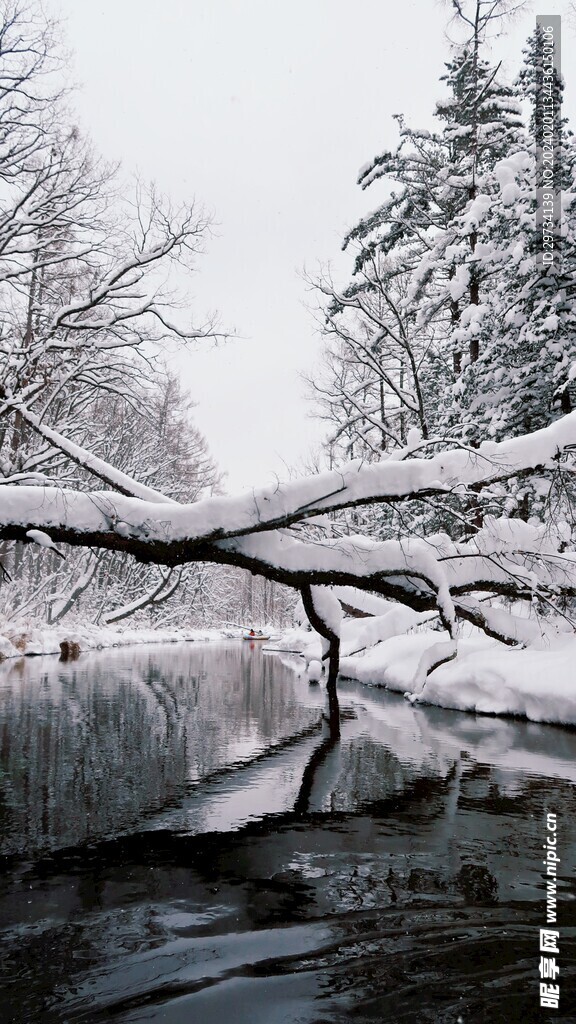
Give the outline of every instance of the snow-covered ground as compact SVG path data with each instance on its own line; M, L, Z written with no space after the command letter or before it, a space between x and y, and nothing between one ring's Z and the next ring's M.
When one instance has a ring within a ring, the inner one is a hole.
M0 626L0 660L28 655L61 654L61 643L76 645L80 652L97 649L138 644L165 643L187 641L211 641L229 638L238 638L243 634L240 629L209 628L203 629L117 629L85 623L85 624L57 628L45 627L36 627L25 628L8 625Z
M434 669L423 684L419 680L419 666L428 658L431 648L448 640L447 633L430 630L389 636L357 653L346 653L353 645L352 637L384 632L381 616L370 620L362 619L343 623L340 676L403 693L413 703L425 703L456 710L486 714L522 716L530 720L576 726L576 638L572 632L543 638L539 643L522 649L508 646L477 633L459 641L457 657ZM299 628L286 634L278 645L282 650L301 651L307 664L321 658L321 639L314 633Z

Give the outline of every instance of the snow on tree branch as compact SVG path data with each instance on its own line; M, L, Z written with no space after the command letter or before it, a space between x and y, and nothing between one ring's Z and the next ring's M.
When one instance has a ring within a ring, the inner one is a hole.
M93 495L51 488L2 487L0 530L6 537L6 531L30 520L27 528L57 526L79 536L96 531L106 532L114 518L128 524L127 535L140 543L147 537L148 542L197 543L285 527L316 515L356 505L412 499L455 492L470 485L487 485L538 469L555 469L560 455L576 444L576 411L533 434L498 443L484 442L478 450L453 449L428 459L386 459L368 465L355 461L336 470L314 475L297 481L269 486L237 497L213 497L191 504L163 509L161 524L154 503L107 492ZM66 442L67 453L82 465L87 453L71 442Z
M484 442L477 451L454 449L427 459L384 459L374 464L350 463L338 470L321 473L297 481L273 485L236 497L213 497L195 503L163 510L161 535L172 541L199 542L284 527L319 514L354 505L414 498L450 492L471 485L486 485L530 471L556 467L560 455L576 444L576 411L533 434L498 443ZM1 531L26 522L29 516L37 517L39 526L57 525L80 534L96 529L106 530L109 517L97 511L98 501L115 510L116 517L130 524L130 535L142 541L142 523L157 520L157 510L151 502L122 497L111 492L94 496L51 488L30 488L7 486L2 489ZM85 453L72 442L67 442L68 454L82 462Z
M478 452L455 449L427 459L386 459L372 465L351 464L341 470L257 490L238 497L214 497L187 504L162 501L155 491L153 501L111 492L82 492L64 488L4 485L0 490L0 539L30 540L29 530L42 530L53 542L123 551L134 555L139 561L174 566L197 561L210 561L240 566L297 588L333 585L355 586L404 603L419 611L436 608L445 627L452 636L458 615L482 626L492 635L521 639L513 624L460 599L479 591L511 597L535 597L552 601L556 596L576 594L576 555L562 551L562 531L513 519L486 519L483 528L469 541L456 543L446 535L378 541L359 536L319 539L298 535L290 527L317 514L357 504L417 499L420 495L441 494L464 485L489 483L543 466L555 466L561 452L569 452L576 439L576 412L532 435L482 446ZM107 479L136 493L137 483L101 463ZM57 438L68 455L91 469L87 452Z
M136 497L146 501L174 504L173 500L154 489L140 483L80 446L69 441L61 434L41 422L39 418L21 403L16 401L12 403L7 399L6 406L19 414L22 420L28 424L39 435L50 442L79 466L86 469L105 483L113 487L123 494ZM2 482L0 478L0 487Z

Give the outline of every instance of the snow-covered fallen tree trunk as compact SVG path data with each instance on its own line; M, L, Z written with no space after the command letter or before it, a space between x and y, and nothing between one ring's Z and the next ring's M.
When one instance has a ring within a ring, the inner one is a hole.
M479 487L536 470L557 469L560 458L571 460L576 441L576 413L571 413L544 430L499 444L486 443L477 450L455 449L430 458L387 458L371 466L353 462L339 470L261 489L236 497L214 497L186 505L138 497L138 483L122 475L122 494L115 491L82 491L43 486L0 485L0 539L28 542L41 531L52 544L65 544L126 552L140 561L173 567L203 561L239 566L300 590L323 625L319 631L332 645L332 661L337 661L335 629L321 599L309 603L315 587L354 587L403 604L417 611L436 610L452 641L456 638L458 617L470 620L490 634L509 643L525 642L527 635L514 616L488 608L476 595L543 600L552 605L557 598L576 596L576 555L567 549L562 530L512 519L486 517L483 528L467 541L456 543L443 533L428 538L378 541L363 537L311 538L293 528L304 519L348 506L462 494L471 486ZM114 468L100 462L96 468L82 451L67 441L62 450L75 449L72 454L77 463L115 483Z
M557 468L559 457L576 447L576 411L542 430L501 443L485 442L477 449L452 449L428 459L407 458L401 461L390 458L369 465L356 461L335 470L251 491L238 497L213 497L187 505L168 502L159 513L157 491L152 502L110 491L91 493L48 487L24 487L1 483L0 536L9 537L28 520L28 529L58 527L68 532L67 543L91 543L90 538L93 533L109 534L116 523L123 522L127 528L126 540L146 541L150 549L162 534L170 546L182 541L199 543L284 528L320 514L360 505L462 493L471 485L488 485L537 470ZM94 466L81 448L67 441L66 454L90 471ZM118 474L124 489L142 487L124 474ZM98 476L108 472L111 480L116 471L98 459Z

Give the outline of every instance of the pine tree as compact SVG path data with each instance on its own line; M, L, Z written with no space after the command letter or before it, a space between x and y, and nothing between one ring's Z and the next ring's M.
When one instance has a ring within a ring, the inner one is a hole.
M483 353L477 366L467 368L457 388L458 413L468 439L489 435L498 440L546 426L551 420L572 409L574 402L572 382L576 360L576 316L574 305L576 286L576 206L573 194L576 168L576 147L566 119L561 119L562 82L555 74L553 83L559 150L555 164L555 188L568 190L562 195L562 226L553 263L547 266L542 259L542 234L537 225L537 197L540 184L539 160L543 143L542 64L542 31L539 27L530 38L524 51L525 63L517 79L520 92L530 104L530 131L523 148L495 162L494 174L499 186L487 213L484 230L490 244L483 252L484 271L490 281L479 329Z
M368 346L374 367L365 358L361 385L366 404L348 408L348 427L354 414L359 440L369 440L375 457L379 410L385 418L386 450L407 444L410 427L420 427L417 418L403 412L403 430L393 436L391 415L399 413L389 372L396 346L389 322L358 337L358 313L371 305L381 310L393 299L408 329L415 370L408 382L412 393L417 378L430 444L456 437L475 447L485 438L499 439L537 429L573 407L576 376L575 318L576 206L572 191L564 196L561 259L547 267L542 263L536 221L537 164L542 137L537 104L540 75L538 33L528 43L525 66L515 86L506 85L480 52L491 6L477 0L471 6L484 11L484 27L471 18L472 34L446 66L447 95L435 108L442 127L435 132L410 129L398 115L401 138L396 150L383 153L361 170L359 182L364 189L381 180L391 190L383 203L348 234L343 248L356 247L353 281L339 294L335 288L324 290L331 300L326 316L327 334L337 335L343 343L332 351L333 378L342 380L341 367L352 364L362 345ZM492 493L512 514L545 515L545 501L518 486L515 499ZM561 182L573 190L575 160L573 137L561 121ZM531 102L530 133L523 125L522 98ZM557 99L561 101L562 83L556 79ZM335 389L331 396L333 409L338 399ZM471 508L470 519L482 520ZM377 396L384 380L384 395Z
M467 362L475 362L479 356L484 293L493 287L491 269L481 258L489 240L489 213L500 186L493 167L507 153L520 151L527 141L522 129L520 104L514 89L499 81L497 71L467 48L446 65L447 97L437 104L436 115L443 127L436 133L408 128L399 115L401 139L397 150L377 156L359 175L363 189L381 179L394 184L390 195L378 209L349 232L343 246L357 248L353 281L340 293L320 285L331 300L326 311L326 333L344 340L339 352L332 352L332 364L359 357L365 367L361 387L371 396L365 407L371 414L364 419L377 429L378 406L388 412L383 432L391 437L392 447L405 444L409 427L417 427L424 439L439 428L450 429L459 422L458 409L448 400L448 414L441 396L447 393ZM390 413L398 414L397 388L408 385L411 397L404 410L401 430L391 428ZM398 321L401 317L411 358L398 360ZM394 322L372 314L375 308L398 312ZM390 379L390 366L396 365L396 379ZM357 329L359 312L363 318L360 335ZM423 398L419 403L411 400L417 391ZM384 379L385 395L377 395ZM339 368L334 376L343 379Z

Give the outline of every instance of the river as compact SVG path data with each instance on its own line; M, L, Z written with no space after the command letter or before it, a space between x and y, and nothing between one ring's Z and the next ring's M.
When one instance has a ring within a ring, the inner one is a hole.
M331 1024L344 1021L410 1024L497 1024L576 1021L576 732L555 727L412 706L397 695L341 681L342 740L331 742L323 716L324 692L299 674L296 662L244 642L122 648L83 655L74 663L61 663L56 657L24 658L0 665L0 1014L3 1024L97 1024L103 1022L185 1024ZM555 815L558 857L559 1010L546 1011L539 1006L540 929L546 927L545 868L548 814Z

